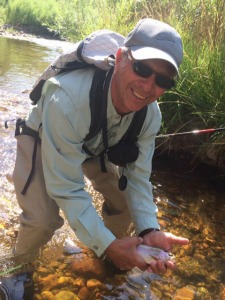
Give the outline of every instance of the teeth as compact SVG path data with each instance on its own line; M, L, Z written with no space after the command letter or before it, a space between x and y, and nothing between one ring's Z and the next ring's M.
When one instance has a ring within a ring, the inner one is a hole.
M134 95L138 98L142 100L145 100L147 98L145 97L144 97L134 90L132 89Z

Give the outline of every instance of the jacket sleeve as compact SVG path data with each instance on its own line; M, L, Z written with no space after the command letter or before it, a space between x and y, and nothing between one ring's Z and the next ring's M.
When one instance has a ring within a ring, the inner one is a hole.
M64 213L71 227L74 231L79 239L86 245L94 250L99 257L109 245L116 238L106 227L93 206L91 197L85 190L84 177L82 166L83 161L87 158L85 153L82 149L83 142L83 138L88 130L88 124L85 123L85 111L83 117L81 112L71 105L74 105L68 95L59 87L48 88L48 93L46 93L43 107L42 120L42 156L43 168L47 191L50 197L55 200ZM73 120L71 123L71 110L73 113ZM57 101L62 98L64 101ZM79 127L79 134L76 132Z
M154 153L155 147L155 138L161 124L161 114L156 101L148 107L148 113L142 129L142 131L138 139L139 155L137 160L133 163L128 164L124 170L119 170L126 176L128 180L128 184L125 193L126 198L127 202L135 229L137 235L144 230L148 228L160 228L157 219L157 214L158 210L156 205L153 200L152 185L150 181L150 177L152 168L152 158Z

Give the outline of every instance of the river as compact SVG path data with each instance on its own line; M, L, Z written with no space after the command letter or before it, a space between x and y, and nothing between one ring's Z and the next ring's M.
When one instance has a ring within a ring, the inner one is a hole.
M153 170L151 178L155 200L159 208L159 219L162 229L190 239L190 245L181 248L175 247L172 252L176 255L177 269L172 273L162 276L160 280L151 281L151 291L158 300L199 299L211 299L221 300L225 299L225 215L224 182L216 172L205 165L196 167L183 157L178 157L155 155L153 162ZM17 204L10 175L12 171L16 148L13 129L10 121L20 116L26 116L30 103L28 95L30 89L40 74L69 44L64 42L35 39L30 41L4 37L0 37L0 155L1 159L0 164L0 234L1 244L0 255L10 250L15 239L18 226L18 217L20 210ZM57 232L52 241L45 250L44 259L40 259L34 271L35 291L35 299L53 299L50 294L45 294L47 289L42 280L48 281L50 275L60 274L60 279L72 276L67 267L63 273L63 267L68 260L68 256L65 256L63 262L56 258L57 254L56 247L61 247L65 237L75 238L66 223L63 228ZM106 292L99 287L100 292L108 294L109 299L118 299L119 288L124 279L124 274L118 274L116 270L111 270L103 285L112 287ZM71 287L71 282L65 281L63 285L57 284L51 287L51 294L61 291L79 290ZM100 195L94 192L87 181L87 188L93 196L98 212L102 202ZM5 270L9 267L6 261L2 261L0 256L0 272ZM82 299L100 299L101 293L96 293L91 296ZM8 119L9 129L4 129L4 123ZM55 264L54 268L47 267Z

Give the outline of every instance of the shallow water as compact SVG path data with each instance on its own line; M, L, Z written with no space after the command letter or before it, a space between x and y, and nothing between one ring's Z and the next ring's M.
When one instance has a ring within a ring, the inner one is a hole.
M59 52L63 51L65 48L70 46L70 44L65 42L61 42L53 40L47 41L49 40L39 39L37 44L37 39L31 39L31 41L15 39L15 38L0 37L0 76L1 90L5 90L11 93L20 93L23 91L31 89L34 83L38 77L43 71L59 54Z
M182 248L176 247L172 250L176 256L177 268L174 272L162 277L162 281L156 280L151 283L151 289L158 299L176 299L174 294L185 292L187 299L193 299L191 295L195 294L195 299L224 299L225 291L225 217L224 182L216 172L206 166L194 167L182 157L177 158L173 155L169 158L155 155L153 165L153 171L151 179L154 189L154 196L159 208L159 219L162 228L175 234L188 237L191 241L190 245ZM40 73L57 57L59 53L66 45L60 42L42 40L38 43L0 37L0 160L0 238L1 242L0 257L11 249L18 227L18 217L20 210L17 205L10 175L15 157L15 143L12 123L9 122L9 129L4 129L4 121L27 115L29 103L28 92ZM59 253L66 236L73 236L72 232L66 224L62 229L58 231L47 248L50 254L39 262L36 274L47 277L52 272L57 272L49 270L43 273L43 268L56 259L56 251L52 257L52 250L59 246ZM111 299L117 299L115 295L119 295L117 289L124 280L124 275L119 274L113 269L107 279L112 291L107 293L113 295ZM87 189L92 193L97 210L100 211L102 200L99 194L95 193L87 181ZM36 282L36 292L39 296L43 291L43 287ZM0 272L7 269L7 263L0 260ZM60 254L61 261L57 268L70 258ZM71 289L70 285L61 287L54 287L58 291L62 289ZM61 270L61 276L65 273Z

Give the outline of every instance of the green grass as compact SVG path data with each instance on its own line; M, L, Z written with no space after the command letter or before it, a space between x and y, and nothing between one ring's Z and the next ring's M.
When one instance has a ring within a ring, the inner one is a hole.
M60 12L59 8L57 4L54 0L37 0L39 1L33 0L9 0L6 6L6 22L10 24L14 27L22 26L26 26L28 29L32 29L33 31L42 32L47 29L51 31L50 25L53 25L56 17Z

